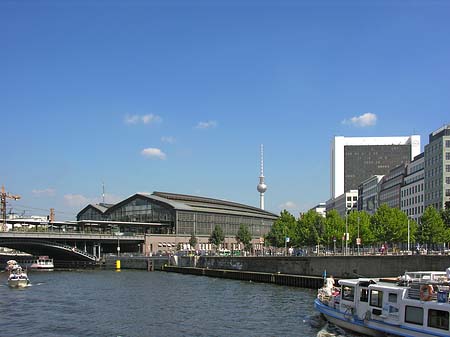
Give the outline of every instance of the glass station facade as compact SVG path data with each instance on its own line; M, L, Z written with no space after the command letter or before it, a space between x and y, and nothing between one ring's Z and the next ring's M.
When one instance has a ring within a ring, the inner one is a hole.
M217 225L221 226L226 236L235 236L241 224L247 225L253 237L261 237L268 233L273 223L277 219L277 215L254 207L227 201L194 196L159 192L151 194L136 194L114 205L88 205L77 214L77 221L83 225L98 226L106 231L114 230L131 234L157 234L188 235L209 236Z

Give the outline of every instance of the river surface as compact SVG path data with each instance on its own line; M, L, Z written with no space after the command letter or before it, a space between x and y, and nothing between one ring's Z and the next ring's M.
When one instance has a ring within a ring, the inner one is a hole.
M116 271L90 270L86 271L65 271L29 272L31 285L23 289L12 289L7 286L7 272L0 272L0 336L93 336L116 337L173 336L315 336L322 337L351 335L327 326L315 312L313 306L316 291L290 287L162 272L152 272L129 270Z

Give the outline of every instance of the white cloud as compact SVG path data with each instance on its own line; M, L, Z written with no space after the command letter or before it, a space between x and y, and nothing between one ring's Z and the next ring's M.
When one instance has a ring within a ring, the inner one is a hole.
M368 112L358 116L356 116L342 122L344 124L352 125L358 127L366 127L375 125L377 121L377 115L369 112Z
M90 199L80 194L67 194L65 195L64 196L64 202L69 206L73 208L79 208L84 207L92 202L91 201Z
M213 128L217 126L217 122L215 121L208 121L206 122L199 122L196 127L198 129L206 129Z
M92 198L84 196L80 194L64 194L64 200L65 204L72 208L76 208L80 210L89 204L98 204L104 201L101 196L96 197L92 197ZM105 193L105 203L113 204L117 203L124 198L113 194Z
M160 116L152 114L142 115L128 115L128 113L125 117L125 123L128 124L136 124L140 123L147 124L154 124L162 121L162 119Z
M158 159L163 160L167 159L166 158L166 154L159 149L157 148L146 148L141 151L141 154L146 157Z
M56 190L52 188L48 188L44 189L40 189L42 190L34 189L32 190L32 194L37 197L46 197L53 196L56 194Z
M161 141L164 143L174 144L176 141L176 139L174 137L170 136L163 136L162 138L161 136Z
M292 201L288 201L280 205L279 206L280 209L293 210L297 210L298 208L298 207L295 202Z

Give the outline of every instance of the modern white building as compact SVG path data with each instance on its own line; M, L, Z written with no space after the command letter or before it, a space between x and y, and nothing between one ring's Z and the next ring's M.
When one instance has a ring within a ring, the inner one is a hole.
M357 210L358 198L358 190L351 190L335 198L329 199L326 204L326 211L328 212L333 209L334 209L339 213L341 217L345 217L346 213L347 213L353 210Z
M326 203L320 203L317 205L310 209L313 210L317 213L323 217L326 217Z
M424 211L424 153L419 154L421 155L416 156L412 162L406 166L406 175L404 179L404 184L401 188L401 210L410 218L419 223Z
M420 135L411 135L413 136L395 137L351 137L335 136L331 144L331 199L336 198L348 191L357 189L362 182L374 175L385 175L393 168L403 163L409 163L416 156L420 154Z

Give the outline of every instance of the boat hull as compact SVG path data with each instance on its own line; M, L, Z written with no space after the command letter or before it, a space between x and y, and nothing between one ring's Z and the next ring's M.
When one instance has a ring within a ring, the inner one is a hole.
M353 331L358 333L367 335L375 337L381 337L386 336L383 332L372 329L366 326L360 321L353 320L346 318L344 314L333 308L327 306L323 304L316 298L314 305L317 311L323 314L328 321L336 325L345 329Z
M9 282L8 283L9 287L14 288L18 288L27 287L29 283L29 280L27 279L11 279L7 281Z

